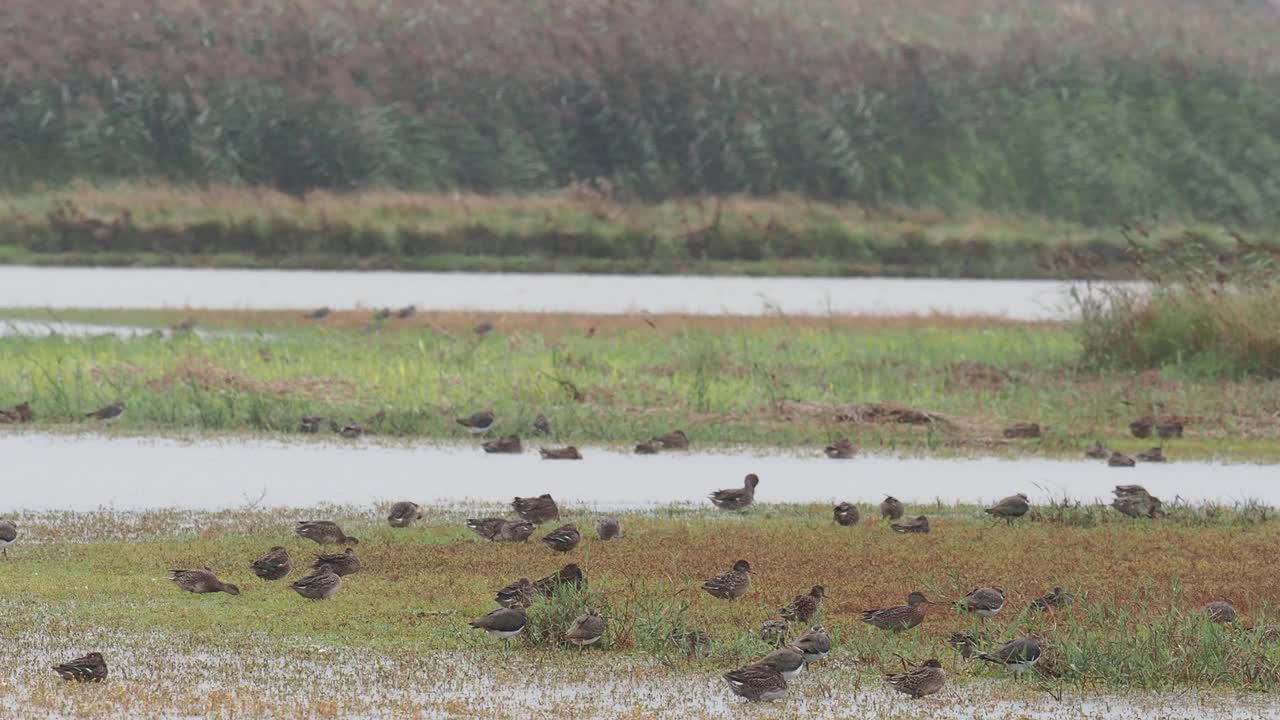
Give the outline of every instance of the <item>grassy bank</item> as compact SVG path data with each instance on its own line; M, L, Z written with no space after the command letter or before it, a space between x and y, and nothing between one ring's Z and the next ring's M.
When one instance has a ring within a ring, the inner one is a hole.
M370 432L383 437L466 439L453 419L487 407L497 411L501 432L529 436L537 413L549 417L558 442L628 445L677 426L686 430L698 448L739 444L818 448L844 435L867 449L909 453L1077 455L1096 440L1134 451L1152 444L1128 437L1128 423L1144 414L1181 416L1187 424L1186 436L1165 448L1173 457L1279 461L1280 420L1269 410L1280 403L1280 384L1245 377L1221 379L1172 364L1157 372L1081 368L1079 334L1071 326L933 318L695 318L671 316L600 316L419 314L406 320L373 321L370 313L335 313L320 322L303 320L300 313L93 311L61 313L63 319L165 326L193 318L201 330L236 329L239 335L202 337L186 333L137 338L10 337L0 358L0 396L6 404L30 399L38 427L67 430L89 427L82 414L119 398L129 407L115 432L295 432L301 415L367 420ZM1005 440L1001 429L1018 421L1039 422L1045 435L1039 440ZM486 336L472 331L484 320L495 326ZM9 311L8 317L32 317L32 311Z
M487 196L431 193L370 192L348 194L312 193L302 199L263 188L194 188L126 184L0 196L0 262L32 264L564 272L677 273L862 276L867 275L1020 278L1052 277L1127 278L1135 275L1134 252L1161 254L1194 240L1226 254L1235 243L1226 229L1208 224L1167 221L1142 228L1145 235L1130 245L1117 227L1093 227L1018 213L950 212L853 206L788 196L754 198L742 196L650 203L623 203L579 189L540 195ZM1258 233L1263 244L1273 242L1269 233Z
M1041 509L1030 523L994 528L977 507L908 507L934 517L932 534L903 537L874 519L850 528L834 525L826 506L759 506L742 515L676 510L622 514L623 539L605 544L590 536L567 558L534 543L509 545L482 542L463 527L464 513L436 509L409 530L386 528L383 508L244 509L224 512L28 513L16 517L25 534L0 565L0 581L8 591L0 638L12 650L11 684L54 705L75 701L41 666L95 648L117 662L115 684L150 686L135 699L138 709L173 701L189 671L238 689L216 695L228 708L282 691L305 706L315 702L312 682L326 688L334 675L362 684L362 693L336 692L329 715L373 697L396 708L417 688L419 707L451 697L455 714L484 703L485 679L503 668L523 668L523 686L586 681L596 673L626 673L624 683L662 685L702 704L729 697L715 676L769 649L758 637L759 625L803 589L824 583L829 596L818 619L835 638L831 658L793 683L791 703L821 702L833 683L896 709L875 674L904 658L942 657L954 692L980 687L980 703L1003 697L1005 672L959 658L944 642L952 632L972 632L988 643L1035 631L1051 649L1030 687L1057 693L1140 688L1275 689L1280 682L1280 645L1263 643L1242 628L1275 620L1276 579L1269 564L1252 561L1280 541L1278 525L1253 511L1222 509L1214 514L1173 507L1166 522L1130 521L1105 508ZM602 645L580 654L534 632L509 647L468 630L465 622L493 608L493 591L520 576L539 577L571 561L583 567L590 587L533 606L534 622L549 623L592 603L609 614L609 630ZM301 566L318 547L291 534L292 521L317 515L333 518L360 541L357 551L364 565L332 600L315 604L298 598L284 584L253 578L247 564L273 544L284 545ZM1008 608L988 624L944 606L933 609L921 627L892 637L860 622L860 610L898 603L910 589L946 602L988 582L1009 589ZM751 590L735 604L716 600L697 589L701 581L741 557L749 558L758 573ZM240 596L185 594L163 578L168 568L207 565L241 588ZM707 654L688 659L665 640L674 627L705 630L713 641ZM1074 606L1054 614L1025 610L1029 601L1056 584L1077 594ZM1243 617L1237 628L1211 626L1198 615L1201 604L1229 598ZM566 507L564 519L591 528L595 513ZM1101 518L1086 528L1072 521L1084 511ZM570 708L576 699L553 694L546 702ZM656 713L629 705L618 710L645 718ZM476 514L504 511L500 508L473 508ZM928 702L955 702L954 693Z

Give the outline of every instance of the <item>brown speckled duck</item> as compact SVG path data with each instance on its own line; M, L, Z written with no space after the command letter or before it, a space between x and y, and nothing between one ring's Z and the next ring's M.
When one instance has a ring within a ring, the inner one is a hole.
M347 536L335 522L326 520L309 520L307 521L298 521L295 527L295 532L298 536L312 540L320 544L358 545L359 539Z
M64 680L83 682L102 682L108 677L108 668L101 653L92 652L59 665L53 666L53 670Z
M348 548L342 553L318 554L312 566L312 570L318 570L327 565L338 575L344 577L359 572L362 566L360 561L352 548Z
M512 502L512 508L522 519L537 524L559 519L560 515L557 504L550 494L543 494L537 497L515 497Z
M913 533L926 534L930 532L930 525L927 517L922 515L915 518L896 523L890 525L891 529L899 533L909 534Z
M686 434L680 428L670 432L652 437L650 441L652 443L662 450L687 450L689 447L689 440Z
M570 563L566 565L559 571L541 578L533 583L535 590L545 596L551 596L560 586L565 585L581 588L586 585L586 577L578 565Z
M945 684L945 673L938 659L930 659L912 669L903 672L884 675L886 682L896 691L917 699L940 692Z
M852 442L847 438L841 438L832 444L825 447L824 452L829 459L850 459L854 457L856 453L856 449Z
M535 527L533 523L523 520L504 520L499 529L498 535L493 539L498 542L524 542L528 540L534 531Z
M1136 461L1131 457L1117 451L1111 454L1108 458L1107 463L1109 467L1131 468L1136 466Z
M702 589L714 597L729 600L736 600L748 591L750 586L751 564L746 560L737 560L732 569L707 579L702 585Z
M781 609L780 614L784 619L794 622L807 622L820 610L825 593L824 586L814 585L808 594L798 595L786 606Z
M281 546L273 546L268 552L253 562L250 566L257 577L266 580L278 580L288 575L291 570L291 561L286 549Z
M905 510L903 503L893 496L887 496L879 505L880 514L882 519L887 519L893 521L899 520L903 517Z
M927 605L933 604L922 592L914 591L908 595L906 604L870 610L863 611L862 616L863 622L884 630L899 632L913 628L921 624L925 618Z
M554 551L565 553L572 551L581 542L581 535L575 524L566 524L550 532L542 538L543 544Z
M739 510L752 504L754 500L754 492L760 481L759 477L754 472L745 476L743 486L744 487L718 490L711 493L709 497L715 506L727 510Z
M539 452L542 459L547 460L580 460L584 458L575 446L567 446L559 448L539 448Z
M223 592L232 595L240 595L240 590L236 585L221 582L209 568L182 569L170 570L168 578L181 588L192 593L201 594Z
M770 666L762 664L754 664L729 672L722 676L734 694L753 702L778 700L785 696L787 688L786 680L778 670Z
M523 577L498 590L495 595L495 600L500 606L509 608L522 607L528 607L531 603L536 591L534 584L527 578Z
M598 519L596 526L598 538L603 541L608 541L616 538L620 536L620 525L617 518L610 516Z
M481 445L484 452L492 454L519 454L523 452L522 442L518 436L513 434L485 442Z
M342 588L342 580L331 565L321 564L315 571L293 582L290 587L302 597L314 600L322 600L330 598Z

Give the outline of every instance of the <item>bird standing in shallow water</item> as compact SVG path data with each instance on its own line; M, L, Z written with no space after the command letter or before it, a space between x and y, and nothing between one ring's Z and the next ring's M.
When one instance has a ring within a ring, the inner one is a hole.
M806 594L796 596L788 605L781 609L780 614L786 620L796 622L808 622L820 609L825 593L824 586L816 585Z
M833 518L835 522L842 526L852 526L857 524L860 519L860 514L856 505L848 502L842 502L834 506L833 511Z
M494 413L490 408L482 411L474 413L468 417L456 419L457 423L467 429L467 431L473 434L482 434L487 432L495 423L496 419Z
M290 587L302 597L314 600L322 600L330 598L342 588L342 580L331 565L323 564L313 572L293 582Z
M170 571L168 578L181 588L189 592L200 594L223 592L232 595L240 595L238 586L220 581L209 568L195 568L193 569L175 569Z
M277 580L287 576L291 569L291 561L286 549L282 546L273 546L266 554L252 562L251 567L257 577L266 580Z
M102 682L108 677L108 668L102 655L97 652L91 652L86 655L52 667L53 669L63 680L73 680L79 682Z
M543 544L555 551L565 553L569 552L576 548L581 540L581 535L574 524L566 524L552 531L542 538Z
M879 508L882 519L887 519L896 521L903 517L905 510L903 503L893 496L888 496L880 503Z
M984 511L998 519L1005 519L1010 526L1013 520L1026 514L1029 510L1028 498L1025 494L1019 493L1002 499L995 505Z
M755 490L761 480L754 472L745 476L743 487L719 490L712 492L709 497L715 506L727 510L738 510L746 507L753 503Z
M933 604L923 593L916 591L908 595L906 604L870 610L862 611L862 621L878 628L895 632L899 632L916 627L924 621L926 614L926 605Z
M706 580L701 588L714 597L729 600L735 600L747 592L750 586L752 572L750 564L747 560L738 560L731 570L719 574Z
M945 674L940 663L937 659L930 659L912 669L900 673L886 674L884 679L896 691L917 699L939 692L943 689L945 682Z
M415 520L423 518L423 513L419 505L410 501L400 501L393 504L390 509L388 516L388 522L391 527L396 528L403 528L407 527Z
M7 547L16 542L18 535L18 530L15 522L8 520L4 520L0 522L0 553L7 558Z
M777 700L785 696L787 685L786 680L778 670L767 665L755 664L733 671L721 676L729 685L733 693L752 702Z

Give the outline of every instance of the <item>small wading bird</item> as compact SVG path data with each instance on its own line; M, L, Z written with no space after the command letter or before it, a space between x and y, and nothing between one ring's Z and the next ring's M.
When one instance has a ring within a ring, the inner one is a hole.
M86 655L55 666L51 668L64 680L83 682L102 682L108 677L107 665L102 655L97 652L92 652Z
M279 580L288 575L291 570L291 561L286 549L281 546L273 546L268 552L256 560L252 562L251 567L256 576L265 580Z
M537 524L559 519L558 506L550 494L543 494L537 497L515 497L512 502L512 508L522 519Z
M487 432L495 423L495 417L494 413L490 408L482 411L474 413L468 417L456 419L457 423L467 429L467 431L473 434L482 434Z
M754 492L760 481L759 477L754 472L745 476L743 487L739 488L724 489L715 491L708 496L716 507L727 510L739 510L752 504L754 500Z
M998 519L1005 519L1010 526L1013 520L1026 514L1029 510L1028 498L1025 494L1019 493L1002 499L995 505L984 511Z
M586 613L577 617L566 632L565 637L569 642L581 648L594 644L602 638L606 629L606 622L596 609L589 609Z
M860 514L856 505L848 502L842 502L834 506L833 511L833 518L835 522L842 526L852 526L857 524L860 519Z
M863 622L884 630L899 632L913 628L921 624L926 616L926 606L933 604L922 592L914 591L908 595L906 604L863 611L862 616Z
M178 569L170 570L168 578L182 589L192 593L201 594L224 592L231 595L240 595L240 590L236 585L221 582L209 568L195 568L193 569Z
M832 444L825 447L823 452L831 459L850 459L854 457L856 453L856 449L852 443L848 438L841 438Z
M779 671L772 667L762 664L756 664L726 673L723 677L734 694L753 702L778 700L785 696L787 688L786 680Z
M903 503L892 496L888 496L880 503L879 507L881 518L896 521L903 517L905 510Z
M313 600L320 600L329 599L342 588L342 579L330 564L322 564L311 573L293 582L290 587L302 597Z
M320 544L358 545L359 540L353 537L347 536L335 522L326 520L310 520L308 521L298 521L295 527L295 534L301 537L312 540Z
M518 436L513 434L485 442L481 445L484 452L492 454L519 454L523 452L522 442Z
M785 620L795 622L807 622L820 610L825 593L824 586L817 585L812 587L808 594L797 595L789 604L780 610L780 614Z
M95 419L106 424L111 424L120 418L123 414L125 407L123 402L117 401L92 412L86 413L85 417Z
M735 600L745 594L750 587L752 570L750 564L747 560L738 560L731 569L708 579L702 584L702 589L714 597L729 600Z
M393 528L404 528L409 526L414 521L423 518L423 512L418 504L410 501L400 501L393 504L390 509L388 516L388 523Z
M945 675L940 662L936 659L930 659L913 668L899 673L885 674L885 680L894 690L916 699L922 698L936 693L942 690L945 684Z
M7 547L16 542L18 535L18 530L15 522L8 520L0 521L0 553L7 558Z
M620 536L620 526L618 520L613 517L602 517L597 522L596 527L598 538L603 541L608 541L616 538Z
M527 622L527 617L523 607L516 607L508 608L504 607L496 609L486 615L469 622L470 626L475 629L481 629L506 641L519 634L525 629Z
M913 533L926 534L930 532L930 527L929 522L926 516L921 516L898 523L892 523L890 526L895 532L907 534Z
M312 566L312 570L319 570L327 565L336 575L344 577L359 572L362 566L360 561L352 548L347 548L343 553L318 554Z
M543 544L552 550L558 552L566 553L575 549L581 540L581 535L574 524L566 524L550 532L542 538Z
M575 446L567 446L559 448L539 448L539 452L542 459L547 460L580 460L584 458Z
M766 665L775 669L787 680L791 680L797 677L804 668L805 663L803 651L793 646L783 646L771 652L759 660L758 664Z

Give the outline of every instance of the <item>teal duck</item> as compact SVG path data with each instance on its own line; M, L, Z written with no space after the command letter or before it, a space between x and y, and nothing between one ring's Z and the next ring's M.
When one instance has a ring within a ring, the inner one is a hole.
M1126 516L1133 518L1145 518L1155 519L1163 516L1162 501L1149 493L1146 489L1139 485L1117 485L1113 491L1115 497L1112 502L1112 507Z
M838 440L834 443L825 447L824 452L829 459L850 459L854 457L856 453L856 449L852 442L846 437Z
M980 643L977 637L969 633L955 632L948 637L947 643L956 649L963 659L968 660L978 653L980 649Z
M456 422L473 434L485 434L495 423L496 419L494 413L490 408L482 411L474 413L468 417L456 419Z
M251 567L256 576L265 580L278 580L288 575L291 570L291 561L286 549L281 546L273 546L268 552L256 560L252 562Z
M336 422L331 422L331 427L334 432L344 438L349 439L356 439L366 434L367 430L364 425L352 419L348 418L347 422L340 424Z
M481 445L484 452L492 454L521 454L524 450L519 436L513 434L485 442Z
M658 454L661 448L655 443L647 440L636 445L634 449L635 454L644 455L651 455Z
M650 441L662 450L687 450L689 447L689 440L686 434L680 428L670 432L652 437Z
M543 494L537 497L515 497L512 502L512 508L521 518L535 524L539 524L553 520L558 520L560 516L557 504L550 494Z
M552 428L549 420L543 413L538 413L534 420L533 424L534 432L539 435L548 436L552 434Z
M337 576L345 577L361 571L362 565L352 548L347 548L343 553L318 554L311 567L315 570L319 570L324 566L329 566Z
M1109 467L1133 467L1137 464L1134 459L1115 450L1108 458L1107 463Z
M913 668L899 673L885 674L885 680L895 691L905 694L914 699L919 699L940 692L945 684L945 673L938 659L930 659Z
M536 589L533 584L528 578L522 577L498 590L495 595L495 600L500 606L508 608L523 607L528 607L532 602Z
M1032 609L1045 610L1055 610L1067 607L1073 603L1075 598L1073 594L1067 591L1061 586L1054 586L1051 590L1031 602L1029 607Z
M24 423L31 422L35 417L29 402L24 401L15 405L4 408L0 408L0 424Z
M603 636L606 630L606 620L594 609L589 609L587 612L577 617L565 633L565 639L577 647L586 647L599 641Z
M835 522L842 526L852 526L857 524L860 519L860 514L856 505L848 502L842 502L834 506L833 511L833 517Z
M745 594L750 587L752 571L748 560L738 560L731 569L706 580L702 585L702 589L714 597L729 600L735 600Z
M466 521L467 528L486 540L493 541L497 539L504 525L507 521L504 518L494 517L488 518L471 518Z
M1166 462L1166 457L1164 456L1162 447L1152 447L1147 450L1141 451L1135 454L1135 459L1142 462L1161 463Z
M962 606L964 610L975 613L983 619L993 617L999 613L1005 604L1005 592L1003 588L995 587L980 587L973 590L964 597Z
M1102 441L1098 441L1091 447L1085 450L1085 457L1092 459L1105 459L1109 457L1111 451L1103 445Z
M1182 438L1184 431L1184 423L1182 419L1170 417L1159 420L1156 424L1156 431L1159 438L1163 439Z
M566 553L575 549L581 540L581 535L574 524L566 524L550 532L542 538L543 544L554 551Z
M906 604L863 611L862 616L863 622L884 630L899 632L913 628L921 624L925 619L927 605L933 604L922 592L914 591L908 595Z
M566 565L559 571L539 579L533 583L535 590L548 597L554 594L559 587L567 585L579 589L586 585L586 579L585 575L578 565L570 563Z
M1131 433L1135 438L1144 439L1151 437L1154 426L1156 422L1154 417L1150 416L1144 416L1135 420L1128 425Z
M409 526L414 521L423 518L423 512L418 504L410 501L398 501L391 506L387 519L391 528L404 528Z
M778 700L785 696L787 688L786 680L778 670L766 665L756 664L726 673L722 676L734 694L753 702Z
M63 680L68 680L80 682L102 682L108 677L108 667L102 655L97 652L91 652L86 655L52 667L53 669Z
M727 510L739 510L752 504L754 500L754 492L760 481L759 477L753 472L744 477L743 487L719 490L710 494L710 499L716 507Z
M1033 637L1024 637L1009 642L997 649L989 653L980 653L976 656L984 661L1002 665L1016 672L1021 672L1033 667L1040 658L1042 653L1042 649L1039 640Z
M533 523L522 520L504 520L495 539L498 542L525 542L530 538L534 531L535 527Z
M539 448L539 453L542 459L547 460L580 460L584 458L575 446L567 446L558 448Z
M881 518L896 521L903 517L905 510L903 503L893 496L888 496L880 503L879 507Z
M1208 603L1203 607L1203 611L1211 622L1219 624L1232 624L1236 621L1238 616L1236 611L1232 604L1228 601L1214 601Z
M603 541L608 541L620 537L620 525L618 521L615 517L609 516L601 518L597 521L596 527L598 538Z
M169 571L168 578L182 589L192 593L201 594L223 592L232 595L240 595L240 590L236 585L221 582L209 568L181 569L174 569Z
M704 656L710 651L712 642L709 634L701 630L675 627L669 635L669 639L675 647L690 656Z
M6 520L0 520L0 553L7 557L7 547L16 542L18 535L18 529L14 521Z
M800 649L793 646L781 646L760 659L757 663L769 666L778 671L788 681L795 679L805 667L805 655Z
M832 645L830 637L821 625L815 625L799 635L792 644L804 653L806 662L815 662L822 659L830 652Z
M1039 438L1043 435L1039 423L1027 422L1017 422L1005 428L1002 432L1004 438L1009 439L1030 439Z
M786 620L778 619L765 620L761 627L760 636L763 641L771 645L780 646L784 642L789 630L789 624Z
M311 573L293 582L290 587L302 597L313 600L322 600L330 598L342 588L342 579L334 570L333 566L328 564L322 564Z
M95 419L108 424L117 420L122 416L125 409L124 403L119 400L92 412L86 413L85 417Z
M504 607L496 609L485 615L470 622L470 627L483 630L490 634L506 640L519 634L525 629L527 622L527 616L523 607L516 607L508 608Z
M998 519L1005 519L1007 523L1011 525L1014 519L1024 516L1030 509L1027 496L1021 493L1004 498L993 506L984 511Z
M780 610L780 615L786 620L792 622L808 622L820 609L825 593L824 587L820 585L814 585L808 594L797 595L789 604Z
M306 521L298 521L295 527L295 534L301 537L312 540L320 544L331 544L356 545L360 542L355 538L346 535L335 522L326 520L310 520Z
M299 432L304 433L313 434L318 433L321 427L325 423L326 417L313 415L311 416L303 416L300 421Z
M930 525L927 517L923 515L897 523L892 523L890 526L893 531L900 533L908 534L913 533L926 534L930 532Z

